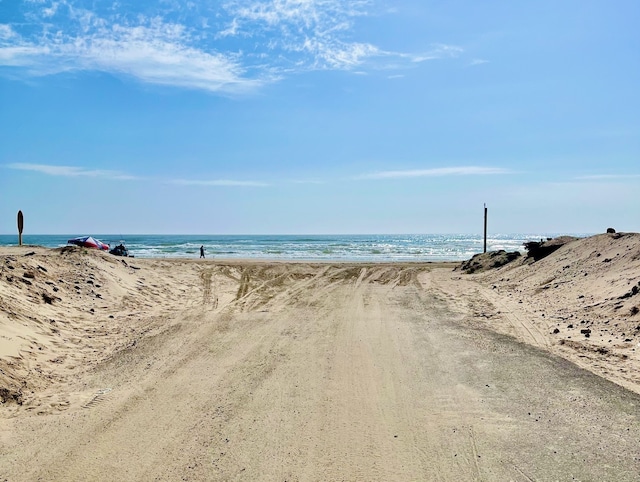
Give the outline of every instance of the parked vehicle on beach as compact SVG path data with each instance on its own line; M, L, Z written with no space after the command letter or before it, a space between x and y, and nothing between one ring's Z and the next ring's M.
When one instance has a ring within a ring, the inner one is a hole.
M109 251L109 253L118 256L129 257L133 257L133 255L130 255L127 248L125 247L123 243L121 243Z

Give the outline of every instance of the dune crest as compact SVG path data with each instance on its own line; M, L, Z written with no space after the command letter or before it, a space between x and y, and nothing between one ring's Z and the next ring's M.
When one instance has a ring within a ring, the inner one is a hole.
M517 336L521 340L543 347L634 391L640 392L640 267L640 233L612 233L571 240L547 256L538 260L525 256L501 267L481 273L456 277L458 282L470 282L477 288L467 288L492 305L484 306L477 300L468 302L477 319L492 329ZM455 288L444 282L451 293Z

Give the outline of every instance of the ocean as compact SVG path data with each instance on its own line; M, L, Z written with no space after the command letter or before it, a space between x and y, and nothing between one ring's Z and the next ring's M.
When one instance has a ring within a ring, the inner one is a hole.
M130 254L142 258L198 258L200 245L204 246L207 258L237 258L278 260L390 262L395 261L464 261L483 251L483 235L454 234L384 235L127 235L97 234L93 237L113 246L122 243L128 248ZM558 234L504 234L491 235L487 240L487 250L524 251L523 242L553 237ZM23 234L23 244L37 245L51 248L65 246L68 240L82 234L58 235L35 235ZM17 235L0 235L0 246L18 245Z

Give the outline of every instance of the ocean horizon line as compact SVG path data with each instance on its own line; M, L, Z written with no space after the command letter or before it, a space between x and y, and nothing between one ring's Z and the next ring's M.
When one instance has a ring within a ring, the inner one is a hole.
M200 236L209 237L266 236L289 237L312 236L310 237L329 236L352 236L356 237L367 236L483 236L482 232L406 232L392 233L380 232L358 233L274 233L208 233L119 233L97 232L86 231L84 232L50 233L22 233L23 237L33 236L37 237L46 236L67 237L92 236L96 237L103 236L115 237L136 236L173 236L196 237ZM537 235L544 237L566 235L580 237L592 236L598 234L594 232L579 232L539 231ZM487 237L496 236L534 236L536 232L501 232L487 233ZM14 233L0 233L0 237L18 237L18 232Z
M333 261L457 261L469 259L474 255L483 252L485 241L482 235L475 233L410 234L353 234L349 235L333 234L263 235L249 234L191 235L167 234L159 235L94 234L97 239L113 248L123 243L131 255L142 258L200 258L200 247L205 251L205 257L286 260ZM524 251L524 243L555 236L555 233L531 233L527 234L488 234L486 239L487 251ZM72 234L48 235L23 235L23 244L55 248L66 246L68 240L77 236ZM17 246L18 235L0 235L0 246Z

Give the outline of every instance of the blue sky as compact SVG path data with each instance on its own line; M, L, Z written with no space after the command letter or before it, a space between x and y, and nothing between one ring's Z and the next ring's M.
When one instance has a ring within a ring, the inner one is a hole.
M269 0L192 1L0 0L0 233L14 234L17 210L25 213L25 232L36 234L160 233L172 234L481 233L483 204L488 204L490 233L600 233L610 226L622 231L640 231L640 207L640 1L567 1Z

